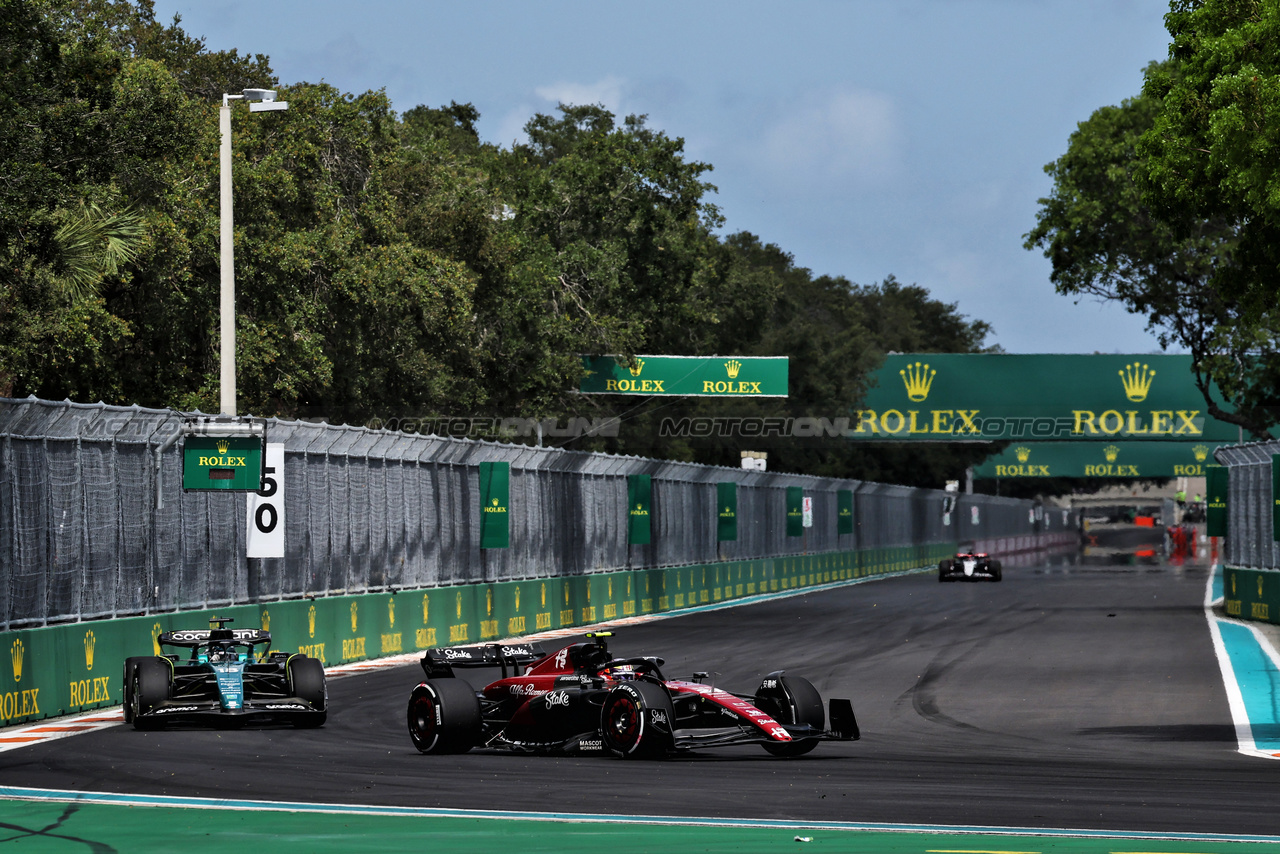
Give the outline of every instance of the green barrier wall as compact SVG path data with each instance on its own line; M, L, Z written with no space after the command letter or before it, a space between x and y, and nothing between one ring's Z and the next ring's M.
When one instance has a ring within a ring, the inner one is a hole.
M260 627L272 633L274 649L305 652L330 666L447 645L469 644L639 615L673 611L767 593L779 592L930 566L955 552L956 543L939 544L615 572L595 575L296 600L88 622L0 633L5 660L0 666L0 727L118 704L122 699L121 670L125 657L160 653L155 640L163 631L205 627L211 615L232 617L235 627ZM1280 591L1280 573L1271 573L1276 591Z
M1228 615L1241 619L1275 623L1280 623L1280 570L1260 570L1224 567L1224 607Z

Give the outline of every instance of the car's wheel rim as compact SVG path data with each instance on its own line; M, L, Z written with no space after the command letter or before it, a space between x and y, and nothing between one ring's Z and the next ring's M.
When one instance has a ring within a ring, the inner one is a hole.
M409 720L411 733L418 744L423 747L431 747L435 739L435 705L430 696L420 695L414 699L410 707L410 715Z
M634 748L638 738L641 724L640 711L630 697L614 698L608 709L606 716L606 729L611 741L620 748L628 751Z

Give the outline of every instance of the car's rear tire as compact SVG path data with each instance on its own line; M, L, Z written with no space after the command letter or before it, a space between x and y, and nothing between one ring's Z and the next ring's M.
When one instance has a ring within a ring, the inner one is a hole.
M134 688L136 664L139 660L143 660L143 657L129 657L124 661L122 682L123 688L122 706L125 724L133 723L134 703Z
M1002 579L1002 563L998 560L991 560L991 570L992 580L999 583Z
M159 728L164 720L145 716L170 697L172 678L172 668L167 660L151 657L135 658L133 670L133 686L131 694L132 706L131 720L135 728L141 730Z
M479 701L472 687L464 680L456 678L430 679L412 691L407 710L408 728L415 747L423 754L449 754L464 753L479 742L482 726Z
M663 755L673 748L672 728L675 718L670 696L664 688L651 682L637 681L616 686L606 697L601 710L600 731L604 747L616 756L626 758L651 758Z
M826 720L825 711L820 694L810 681L800 676L785 676L771 673L769 678L778 681L782 690L782 697L775 692L757 694L755 705L772 716L779 723L789 725L808 725L819 731L824 729ZM782 757L796 757L812 751L818 744L817 738L802 738L787 742L764 743L763 748L772 755Z
M319 660L314 658L298 656L289 660L287 667L293 695L306 702L319 711L302 714L291 721L296 728L315 728L323 725L327 718L327 694L324 670Z

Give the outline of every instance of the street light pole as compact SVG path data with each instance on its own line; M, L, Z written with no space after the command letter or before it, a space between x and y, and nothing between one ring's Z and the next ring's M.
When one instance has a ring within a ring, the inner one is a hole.
M240 95L224 94L219 117L220 137L220 410L222 415L236 416L235 319L235 293L234 274L232 153L231 144L231 100L250 100L250 112L287 110L288 102L275 102L275 90L247 89Z
M224 94L220 112L220 347L220 381L221 415L236 416L235 353L235 303L234 280L232 162L231 147L231 99L244 97Z

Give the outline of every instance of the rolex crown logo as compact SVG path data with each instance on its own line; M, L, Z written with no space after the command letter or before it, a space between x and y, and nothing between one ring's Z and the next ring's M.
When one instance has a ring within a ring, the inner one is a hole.
M637 359L635 367L629 368L629 371L633 377L637 377L641 374L644 364L644 359Z
M492 501L492 505L496 508L499 504L499 499L497 498L493 498Z
M456 615L457 619L461 619L462 603L462 594L460 591L456 593L455 606L456 604Z
M1031 453L1031 449L1024 446L1020 446L1015 449L1015 454L1019 463L1026 463Z
M24 652L24 647L20 638L14 641L11 650L11 658L13 669L13 673L15 682L20 682L22 675Z
M93 631L87 631L84 640L85 659L87 670L92 670L94 658L94 651L96 643L96 639Z
M308 629L309 637L314 638L316 622L316 609L314 605L309 607L308 614Z
M1109 445L1102 450L1108 463L1114 463L1118 456L1120 449L1114 445Z
M430 598L428 594L424 594L422 604L422 615L423 613L422 621L425 627L429 621L429 612Z
M1145 364L1134 362L1118 372L1121 379L1127 399L1134 402L1145 401L1156 372L1152 370Z
M900 374L903 378L909 399L916 402L922 402L927 398L936 370L930 370L929 365L917 362L912 365L908 365L906 369L900 370Z
M394 599L388 599L388 606L389 626L394 629L395 623L395 603Z
M740 361L733 359L724 363L729 379L736 379L742 366Z
M493 606L493 592L492 588L487 589L486 604L486 612L487 616L492 616Z
M159 636L163 631L161 624L155 623L152 628L153 648L154 655L159 656L163 655L158 639Z
M228 451L230 446L228 441L225 439L219 439L216 444L219 454L225 455Z
M269 611L264 609L261 615L261 627L263 631L270 631L270 616Z
M1204 445L1195 445L1192 450L1195 458L1197 462L1204 462L1208 456L1209 448Z
M358 617L358 603L352 602L350 607L351 629L354 634L357 631Z
M519 587L516 587L514 593L514 601L515 609L518 613L520 610L520 591Z

